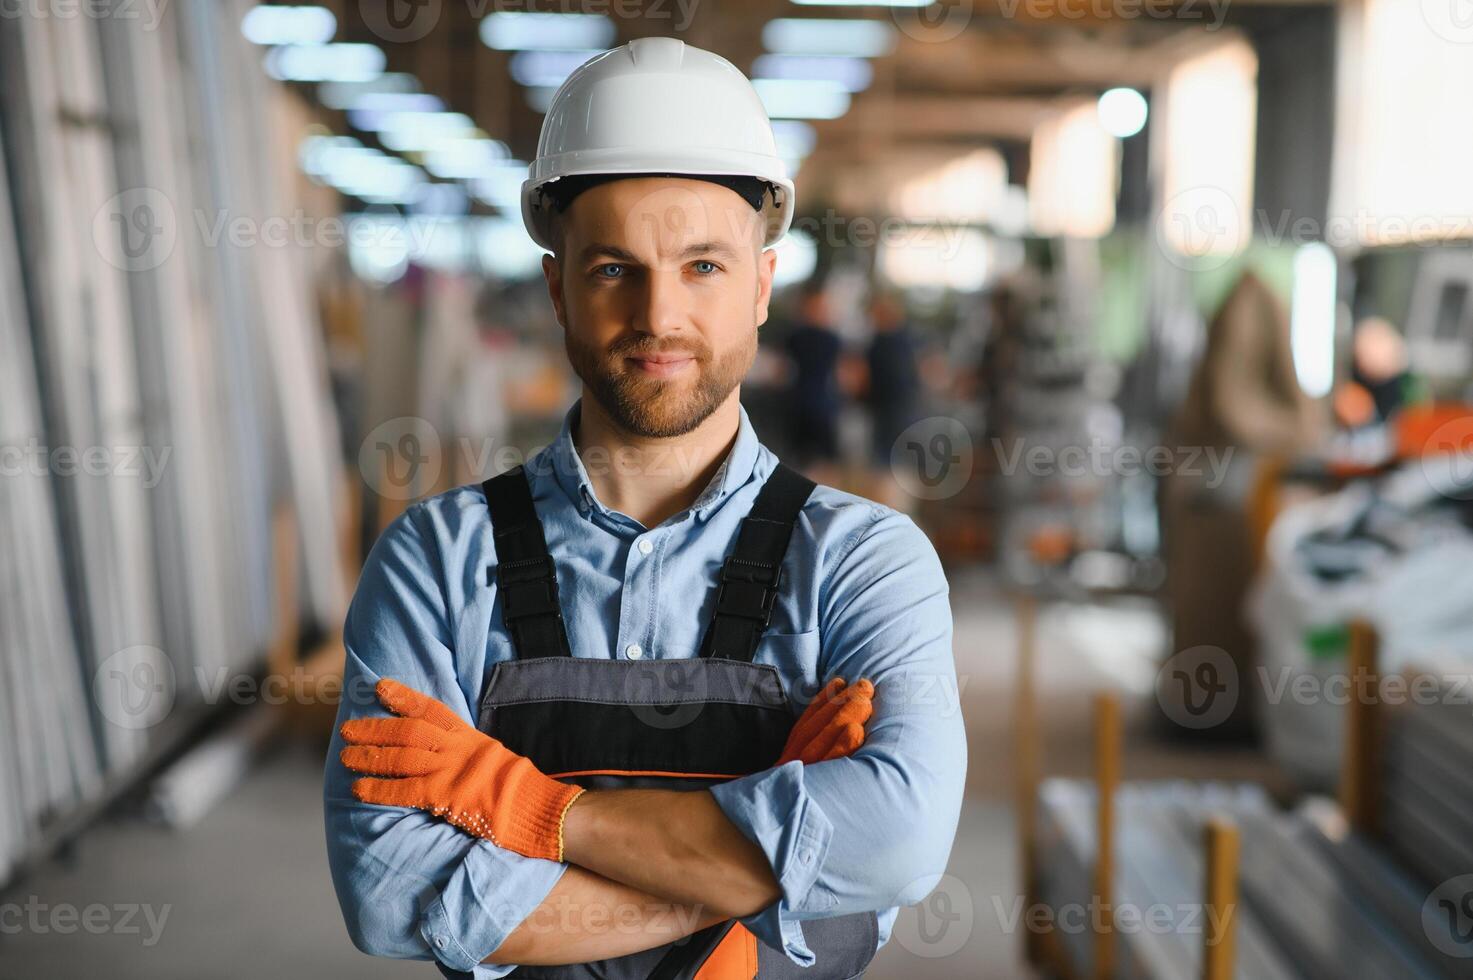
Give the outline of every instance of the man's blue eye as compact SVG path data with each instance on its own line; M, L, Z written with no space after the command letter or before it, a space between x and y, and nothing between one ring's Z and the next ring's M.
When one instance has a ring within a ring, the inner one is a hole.
M622 271L622 266L615 263L611 263L600 266L595 270L597 274L607 278L617 278Z
M698 260L696 263L697 271L702 273L707 274L717 271L715 264L707 260Z

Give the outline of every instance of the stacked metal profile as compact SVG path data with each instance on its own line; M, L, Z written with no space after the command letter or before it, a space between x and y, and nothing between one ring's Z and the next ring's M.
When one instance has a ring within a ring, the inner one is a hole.
M1431 884L1459 875L1473 875L1473 686L1444 684L1435 698L1417 698L1418 702L1390 712L1386 729L1382 829L1389 845L1405 863Z
M298 517L306 615L327 628L340 623L344 601L333 514L341 455L302 249L294 243L214 237L223 229L291 220L269 104L274 90L237 26L250 0L167 5L144 16L131 4L92 4L96 16L52 16L42 9L0 21L0 449L6 453L0 479L0 779L18 791L0 794L0 879L66 815L122 781L156 752L168 719L219 696L226 679L259 667L272 627L271 515L276 501L290 500Z
M1385 850L1347 831L1335 807L1321 800L1288 814L1275 809L1257 788L1205 783L1128 783L1117 792L1114 905L1145 926L1116 929L1117 977L1166 980L1199 975L1206 930L1215 926L1200 910L1204 893L1203 828L1210 817L1226 818L1237 826L1242 840L1236 922L1236 976L1248 980L1278 977L1335 980L1348 977L1443 980L1470 976L1473 944L1460 937L1456 922L1423 914L1437 884L1457 866L1443 865L1438 877L1426 882L1406 869ZM1095 794L1090 783L1052 779L1040 789L1040 898L1056 910L1089 905L1095 856ZM1059 936L1072 962L1083 972L1094 954L1090 929L1059 929ZM1153 915L1173 928L1150 929Z

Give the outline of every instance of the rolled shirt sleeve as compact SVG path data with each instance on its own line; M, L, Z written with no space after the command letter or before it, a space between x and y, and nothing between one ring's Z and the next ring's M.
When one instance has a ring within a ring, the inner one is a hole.
M436 961L446 970L486 979L506 975L516 967L481 964L539 905L566 869L566 864L525 857L470 836L422 811L360 803L350 792L355 775L338 761L343 742L336 730L348 718L386 715L374 696L374 686L381 677L391 677L441 700L474 724L469 698L457 679L438 557L432 539L420 528L421 508L416 504L381 535L367 560L345 624L346 658L343 695L324 773L324 814L329 865L347 929L356 947L370 955Z
M800 921L866 911L881 912L882 935L887 935L898 907L920 901L935 887L946 868L959 819L966 765L966 743L952 649L951 617L946 579L932 546L912 521L896 512L882 509L836 559L820 594L821 682L837 676L851 683L865 677L876 683L875 711L867 727L866 743L852 756L807 766L797 762L715 786L711 791L728 818L764 851L782 890L779 900L743 921L759 939L806 967L814 956L804 941Z

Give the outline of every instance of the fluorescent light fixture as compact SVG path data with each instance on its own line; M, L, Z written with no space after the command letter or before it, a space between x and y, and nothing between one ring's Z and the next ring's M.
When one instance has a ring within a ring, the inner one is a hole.
M576 50L549 50L519 51L512 55L509 64L509 71L513 79L523 86L557 88L576 69L591 58L600 53L601 49L580 49Z
M827 56L810 56L765 54L755 59L751 77L758 78L833 81L851 93L863 91L872 83L873 69L869 61L862 58Z
M524 161L510 160L490 169L482 176L471 181L471 192L478 199L490 206L509 209L520 209L521 185L529 176L529 167Z
M298 153L299 164L304 172L314 178L324 179L330 171L333 154L342 151L355 152L353 151L370 152L355 138L347 136L313 135L303 140Z
M1332 249L1324 243L1311 242L1298 247L1293 258L1293 280L1291 304L1291 350L1297 378L1302 389L1312 397L1323 397L1331 391L1334 375L1334 340L1337 304L1336 287L1337 263Z
M854 57L878 57L889 53L895 45L895 28L880 20L850 19L777 18L770 21L763 28L763 43L767 50L778 54L847 56Z
M406 273L409 262L409 237L405 221L400 216L367 213L347 215L348 249L350 265L356 274L367 281L386 284L397 281Z
M277 80L307 82L351 82L368 81L381 75L386 63L385 53L375 45L356 43L334 43L313 45L292 44L273 48L266 54L265 65L267 73Z
M380 142L389 149L401 152L427 151L441 145L444 141L471 137L477 132L474 121L462 113L440 112L399 112L386 114L378 131Z
M773 277L773 288L781 288L806 281L812 276L817 264L817 246L812 236L799 229L790 229L788 233L773 246L777 259Z
M391 127L394 123L408 113L425 115L443 112L445 108L443 102L437 97L422 93L383 93L366 96L355 101L347 113L350 124L356 129L369 132L379 132Z
M464 184L452 182L446 183L426 183L421 186L415 199L411 204L411 211L416 214L437 215L465 215L469 209L469 196Z
M850 106L850 94L836 82L824 81L776 79L754 79L753 83L770 117L777 119L835 119L845 114Z
M804 158L811 153L816 143L816 133L811 125L800 120L784 119L776 119L771 123L777 149L778 155L784 158Z
M318 6L259 5L249 10L242 21L242 34L251 43L267 46L295 44L321 44L330 41L336 32L336 18L328 9Z
M470 180L484 175L490 171L503 165L511 156L505 144L490 139L461 139L445 141L425 154L423 165L434 176L445 179Z
M369 80L354 82L324 82L317 87L317 99L326 107L339 110L346 110L352 107L357 99L369 94L390 93L416 93L421 91L420 83L415 76L405 73L384 73Z
M597 14L567 13L545 13L521 11L502 11L488 14L480 23L480 38L486 46L499 50L558 50L607 49L616 36L615 25L608 17Z
M1125 139L1135 135L1143 129L1148 117L1148 102L1141 93L1132 88L1114 88L1102 93L1096 105L1100 123L1104 130L1117 138Z
M502 280L528 279L538 276L544 251L530 239L519 217L481 217L474 228L477 252L483 270Z
M867 6L893 8L913 8L927 6L933 0L791 0L795 5L804 6Z

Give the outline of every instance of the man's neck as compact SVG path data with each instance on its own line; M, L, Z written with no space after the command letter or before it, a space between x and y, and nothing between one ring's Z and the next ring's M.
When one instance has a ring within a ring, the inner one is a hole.
M740 423L740 402L735 389L725 403L688 434L666 438L646 438L634 435L616 424L585 389L573 433L574 443L600 502L651 528L694 504L734 446Z

